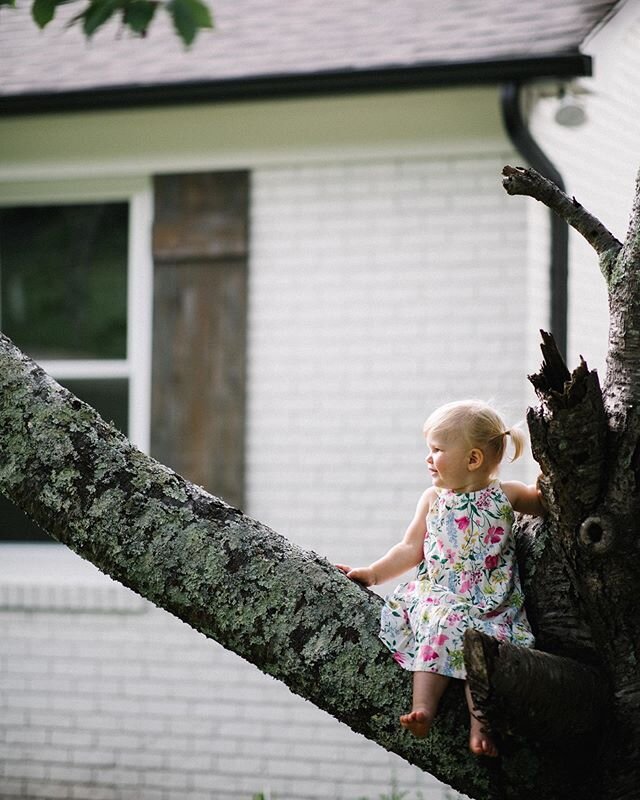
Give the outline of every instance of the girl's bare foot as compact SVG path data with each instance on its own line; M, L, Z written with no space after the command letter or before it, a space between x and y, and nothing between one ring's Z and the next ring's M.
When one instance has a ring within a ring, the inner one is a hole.
M465 682L465 694L470 715L470 732L469 745L471 752L479 756L498 757L498 750L482 716L475 705L468 682Z
M410 713L400 716L400 723L402 727L408 730L415 736L419 738L424 738L428 735L434 716L427 709L421 708L415 708Z
M498 750L482 719L472 713L470 716L470 734L469 745L471 752L479 756L498 757Z

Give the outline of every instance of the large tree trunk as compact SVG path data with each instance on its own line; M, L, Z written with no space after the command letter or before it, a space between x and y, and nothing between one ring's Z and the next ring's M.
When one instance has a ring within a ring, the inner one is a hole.
M354 729L468 795L485 800L555 800L635 797L640 727L637 659L636 535L640 456L637 406L639 345L638 281L625 281L623 270L639 263L638 203L625 249L603 229L598 232L603 269L612 287L612 332L609 377L601 394L596 376L582 364L571 377L547 339L543 370L533 380L542 402L529 419L536 456L543 467L550 514L545 522L524 521L521 540L529 612L537 632L539 651L522 650L470 634L464 648L472 689L501 743L501 758L484 762L467 752L468 721L460 682L454 682L446 693L438 720L426 743L402 731L396 721L410 699L410 676L395 664L377 637L381 599L352 583L317 554L303 550L144 455L86 405L60 387L4 337L0 337L0 488L54 537L116 579L255 664ZM529 171L511 170L509 190L520 193L540 177Z

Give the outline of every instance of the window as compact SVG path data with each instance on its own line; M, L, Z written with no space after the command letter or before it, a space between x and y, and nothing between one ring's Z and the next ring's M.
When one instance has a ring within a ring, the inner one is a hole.
M146 449L148 436L149 328L150 289L149 242L143 250L133 224L151 216L139 197L108 200L0 207L0 329L56 379ZM3 496L0 500L0 540L50 540ZM142 235L150 226L142 224Z
M98 203L89 205L67 205L0 209L0 321L3 331L35 360L65 360L126 359L126 309L128 232L128 203Z

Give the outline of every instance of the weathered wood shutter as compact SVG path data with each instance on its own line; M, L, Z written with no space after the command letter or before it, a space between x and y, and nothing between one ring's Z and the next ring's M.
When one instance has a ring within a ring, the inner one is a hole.
M151 451L154 457L233 505L243 505L246 366L249 177L247 172L234 171L200 174L163 175L155 178L155 215L153 237L154 263L154 298Z

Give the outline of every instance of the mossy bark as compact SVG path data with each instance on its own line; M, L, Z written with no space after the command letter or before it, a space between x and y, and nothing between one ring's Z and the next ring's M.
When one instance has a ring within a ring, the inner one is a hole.
M460 682L454 682L443 700L441 712L428 740L417 740L401 730L396 720L409 704L411 676L395 664L378 638L380 598L348 580L322 557L300 548L141 453L91 409L53 381L4 337L0 337L0 488L50 534L109 575L249 661L357 731L471 797L494 800L588 797L588 750L549 735L527 737L510 722L501 743L502 758L486 762L472 757L467 748L468 719ZM533 549L530 564L541 560ZM538 678L544 687L544 668Z

